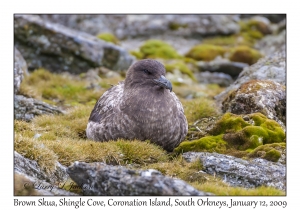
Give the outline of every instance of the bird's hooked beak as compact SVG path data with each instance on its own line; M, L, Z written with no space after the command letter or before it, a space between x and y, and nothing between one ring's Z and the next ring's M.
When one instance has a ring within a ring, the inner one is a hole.
M161 87L171 90L169 91L172 92L172 85L170 81L166 79L162 74L158 79L154 79L155 83Z

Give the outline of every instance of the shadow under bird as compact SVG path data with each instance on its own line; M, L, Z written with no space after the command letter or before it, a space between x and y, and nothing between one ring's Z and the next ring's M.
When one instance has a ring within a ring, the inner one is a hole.
M186 136L188 128L187 122L182 105L172 89L172 85L165 77L165 68L159 61L148 59L135 62L128 70L125 81L121 82L117 85L110 88L100 97L90 115L89 121L87 125L86 133L88 138L97 141L103 141L116 140L120 138L131 140L135 139L142 140L148 140L162 147L168 151L172 151Z

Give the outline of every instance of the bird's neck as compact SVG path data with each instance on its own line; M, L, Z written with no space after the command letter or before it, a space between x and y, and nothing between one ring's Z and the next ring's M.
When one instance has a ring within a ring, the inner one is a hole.
M158 86L153 86L149 88L137 88L131 89L124 91L122 107L123 112L134 113L141 112L145 112L149 111L150 112L154 109L159 109L163 110L167 103L170 99L170 95L168 92L169 90L164 89Z

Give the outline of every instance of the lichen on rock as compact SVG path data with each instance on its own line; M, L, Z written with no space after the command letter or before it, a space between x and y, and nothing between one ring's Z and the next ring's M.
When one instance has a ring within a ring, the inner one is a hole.
M230 112L236 114L248 114L252 113L259 112L263 114L269 118L275 120L285 129L286 113L286 90L285 86L273 81L267 80L252 80L245 83L239 88L235 91L232 91L222 103L222 108L223 112Z

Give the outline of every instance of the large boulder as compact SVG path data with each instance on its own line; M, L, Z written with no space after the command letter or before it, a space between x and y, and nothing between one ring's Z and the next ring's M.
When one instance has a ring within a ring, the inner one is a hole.
M241 87L236 90L231 92L228 96L222 103L222 108L223 112L230 112L236 114L249 114L259 112L263 114L269 118L277 121L284 129L286 122L286 90L285 86L273 81L267 80L252 80L241 85Z
M202 162L203 166L205 172L212 175L216 175L222 178L226 182L233 186L238 186L248 188L257 187L262 185L275 187L281 190L286 190L286 167L280 163L276 163L268 161L263 159L258 158L250 161L228 155L224 155L216 153L194 152L188 152L183 154L183 158L189 162L192 161L199 160Z
M286 106L286 96L285 92L286 78L286 55L284 51L282 52L277 52L271 55L269 55L261 59L256 63L248 67L245 67L235 82L228 87L221 93L215 97L218 103L224 112L230 112L238 114L249 114L255 112L260 112L264 114L269 118L276 120L285 130Z
M103 66L113 70L126 70L130 66L134 59L133 57L126 52L123 48L101 40L92 35L62 26L42 19L36 15L15 15L14 20L14 33L15 43L27 62L29 70L43 67L54 72L59 72L68 71L71 73L77 73L86 72L88 69L96 67Z
M92 163L76 162L66 170L70 176L77 184L82 187L84 195L125 196L146 196L153 195L157 196L184 195L210 195L212 194L199 191L194 188L183 181L164 176L160 172L151 169L138 171L125 168L121 166L110 166L100 162Z

